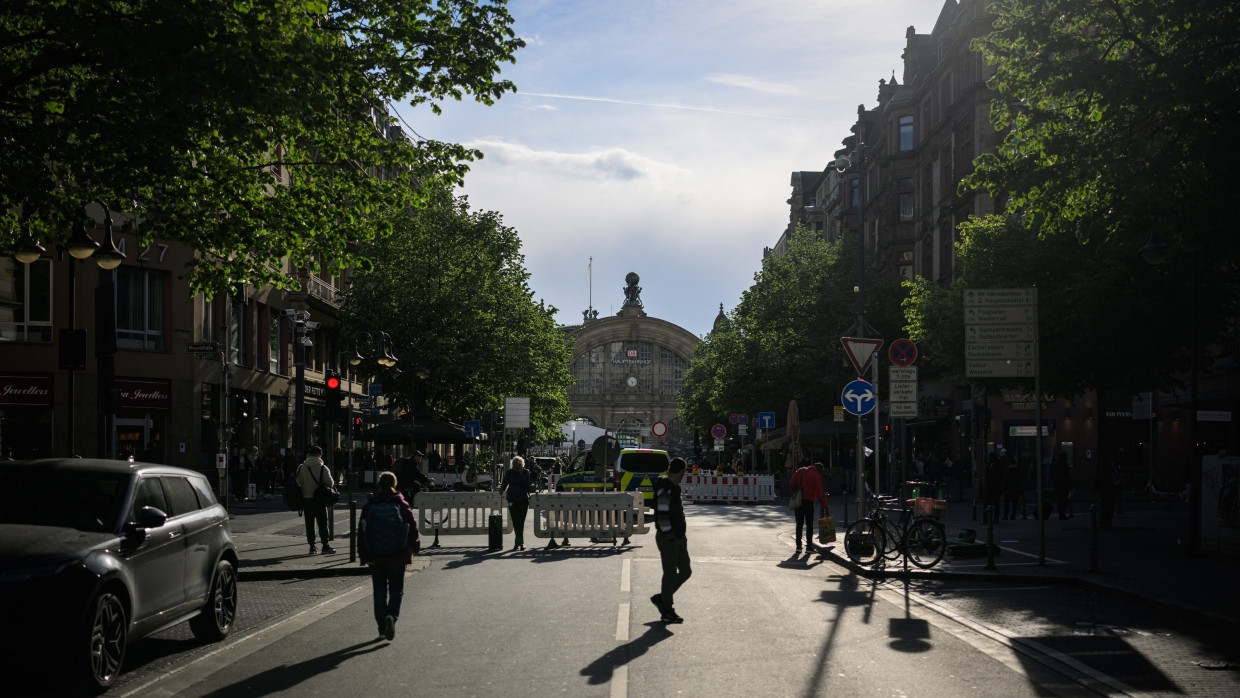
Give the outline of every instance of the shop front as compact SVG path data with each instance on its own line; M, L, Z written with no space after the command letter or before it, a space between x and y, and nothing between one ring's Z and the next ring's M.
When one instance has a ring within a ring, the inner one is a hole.
M114 378L113 385L119 400L111 431L114 457L123 460L130 459L147 462L160 463L167 462L168 455L164 436L167 432L167 421L171 406L171 390L170 381L165 379L127 378Z
M32 374L0 373L0 458L26 459L53 456L53 398L53 376L49 374Z

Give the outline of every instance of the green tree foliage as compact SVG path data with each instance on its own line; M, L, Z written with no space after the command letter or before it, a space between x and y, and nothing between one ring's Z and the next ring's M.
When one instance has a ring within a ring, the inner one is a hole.
M104 0L13 0L0 14L0 245L10 248L27 240L60 243L84 220L83 205L92 200L139 215L141 238L184 242L202 255L187 271L194 290L211 294L234 282L296 284L271 263L287 257L296 268L318 269L321 260L333 270L367 263L351 242L372 240L390 233L390 213L418 203L432 189L458 181L477 153L458 145L405 138L387 118L387 102L431 103L468 96L487 104L515 87L495 75L524 43L513 35L504 0L301 0L296 2Z
M919 281L907 309L914 336L926 339L933 348L931 358L963 374L964 345L960 293L962 288L1039 286L1043 389L1065 395L1086 388L1170 386L1187 361L1190 337L1205 347L1232 332L1240 290L1235 267L1240 241L1229 229L1235 214L1228 203L1240 182L1240 135L1234 126L1240 109L1240 7L1230 3L1159 0L1012 0L993 4L994 32L974 42L995 72L989 84L1001 94L991 107L994 126L1007 134L996 152L981 155L963 186L986 188L1006 209L1006 215L963 225L956 282L950 294ZM1153 235L1169 243L1174 254L1170 264L1152 268L1137 253Z
M571 342L553 320L555 310L533 300L517 231L503 225L498 213L470 211L466 198L455 198L446 189L432 193L424 208L410 211L396 220L393 235L368 245L363 252L375 262L372 271L357 274L342 309L346 340L382 330L389 331L402 374L395 380L384 380L385 394L397 404L430 410L459 420L502 410L504 397L531 397L531 419L542 440L570 416L566 390L572 379L569 369ZM430 370L425 381L415 376L418 366Z
M780 424L789 401L796 398L803 420L830 414L842 386L856 377L844 356L840 338L855 330L857 311L856 285L858 273L855 235L835 245L799 229L785 255L768 257L725 324L705 338L692 360L679 401L679 412L687 423L702 429L732 411L753 414L763 410L776 410ZM901 302L904 296L898 279L869 267L866 273L866 322L882 331L887 342L902 335Z
M992 216L963 223L957 251L957 279L947 290L920 278L904 304L913 339L921 342L926 361L965 381L965 339L963 293L965 288L1038 288L1041 383L1044 393L1069 396L1098 386L1137 392L1154 386L1171 388L1170 373L1184 368L1189 353L1183 348L1190 329L1182 301L1188 297L1188 276L1165 275L1142 260L1129 245L1107 241L1083 242L1061 235L1040 238L1035 231L1012 218ZM1027 379L990 379L977 382L993 390L1007 385L1030 387Z
M996 73L989 83L1003 95L993 104L992 119L999 130L1010 129L998 152L983 156L968 183L1005 198L1010 211L1023 213L1042 234L1067 233L1084 240L1115 237L1141 247L1152 231L1181 246L1219 245L1215 252L1235 260L1240 241L1226 234L1235 215L1228 202L1236 190L1240 141L1235 125L1240 103L1240 8L1234 3L1163 0L1014 0L991 5L996 14L994 32L975 42Z

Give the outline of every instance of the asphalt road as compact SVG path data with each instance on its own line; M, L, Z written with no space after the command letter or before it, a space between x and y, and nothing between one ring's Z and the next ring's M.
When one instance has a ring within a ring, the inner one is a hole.
M238 625L228 642L199 645L184 626L132 645L125 673L110 694L126 696L340 695L363 690L372 695L504 696L1005 695L1240 695L1240 663L1233 638L1217 637L1139 604L1064 586L1020 586L960 581L872 581L815 555L794 553L790 515L778 506L696 506L689 507L689 544L695 573L676 599L684 625L662 625L648 597L657 590L661 568L651 535L635 537L630 548L579 542L563 550L534 550L545 542L527 533L527 552L487 553L482 537L443 538L444 546L420 557L407 579L404 609L394 642L376 640L368 577L243 582Z

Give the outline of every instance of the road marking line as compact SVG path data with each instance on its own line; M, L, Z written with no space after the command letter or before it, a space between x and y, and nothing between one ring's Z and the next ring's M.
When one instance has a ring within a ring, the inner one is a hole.
M627 558L622 561L620 588L620 593L626 593L630 592L631 574L631 560Z
M616 627L616 640L622 642L628 641L629 637L629 627L630 605L628 602L619 604Z
M627 698L627 665L622 665L614 668L612 678L610 684L610 698Z
M192 687L246 657L354 603L372 593L372 586L368 580L362 584L284 619L272 625L259 627L218 647L204 655L184 665L168 671L142 684L127 689L125 693L117 694L123 698L131 696L156 697L172 697L189 691Z

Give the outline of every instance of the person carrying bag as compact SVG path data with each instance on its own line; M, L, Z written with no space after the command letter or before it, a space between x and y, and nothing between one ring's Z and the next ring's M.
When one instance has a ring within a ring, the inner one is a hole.
M335 554L335 549L330 546L327 519L328 512L338 499L339 495L330 485L334 481L330 470L321 458L322 450L319 446L309 446L305 460L298 466L295 476L295 481L302 494L302 505L305 516L305 527L309 548L309 554L317 554L315 534L315 526L323 543L323 554Z
M799 496L799 506L795 507L796 529L796 550L800 551L803 530L805 535L805 546L807 550L813 550L815 502L820 503L825 514L829 507L821 474L821 462L803 466L793 473L790 484L794 491L794 500Z

